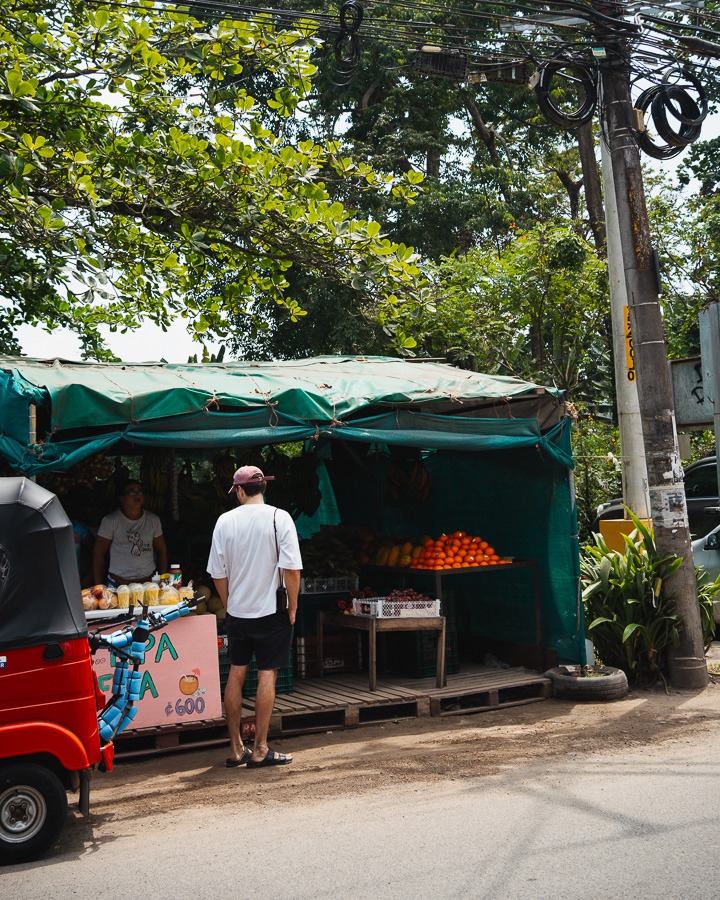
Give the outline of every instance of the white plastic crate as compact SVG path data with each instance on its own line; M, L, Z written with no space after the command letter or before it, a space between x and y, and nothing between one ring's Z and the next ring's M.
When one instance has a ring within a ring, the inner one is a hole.
M392 601L385 598L362 598L353 600L353 611L355 615L381 618L416 617L436 617L440 616L441 601L439 599L423 601Z
M301 578L300 587L300 594L307 594L341 593L356 590L359 585L359 575L338 577L333 576L321 577L311 577Z

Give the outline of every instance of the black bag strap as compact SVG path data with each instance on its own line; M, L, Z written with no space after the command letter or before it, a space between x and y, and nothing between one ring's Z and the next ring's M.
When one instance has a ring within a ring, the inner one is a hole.
M275 536L276 550L278 566L278 584L281 588L284 586L284 577L283 570L279 566L279 548L277 531L276 520L277 508L275 508L273 519L274 532Z

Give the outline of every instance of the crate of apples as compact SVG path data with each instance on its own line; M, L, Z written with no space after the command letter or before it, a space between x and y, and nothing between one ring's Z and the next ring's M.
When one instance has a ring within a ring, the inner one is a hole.
M431 570L441 570L471 568L483 566L509 564L513 559L500 557L495 551L494 547L480 537L469 535L462 531L457 531L451 534L442 534L437 539L427 538L419 554L410 564L411 568Z

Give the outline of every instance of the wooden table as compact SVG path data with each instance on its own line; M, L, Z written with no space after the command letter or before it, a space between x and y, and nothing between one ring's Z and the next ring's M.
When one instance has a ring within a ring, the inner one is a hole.
M444 616L433 617L408 617L386 618L352 615L335 612L319 611L317 621L317 645L318 675L323 678L323 630L325 625L367 632L369 651L369 691L377 691L377 634L395 631L438 631L437 664L436 687L446 687L445 660L446 620Z
M433 581L433 598L443 600L443 581L449 577L466 576L487 577L512 570L523 569L529 570L532 577L535 626L535 651L537 658L537 668L541 671L548 667L543 653L543 629L539 580L539 568L536 560L524 559L515 559L510 563L493 566L481 566L444 570L412 569L408 567L364 566L362 570L363 577L382 576L398 579L396 586L404 586L408 580L415 581L418 577Z

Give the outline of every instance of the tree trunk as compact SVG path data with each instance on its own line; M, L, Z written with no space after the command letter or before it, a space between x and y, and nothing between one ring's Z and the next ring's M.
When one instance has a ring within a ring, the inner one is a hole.
M494 131L486 126L483 120L479 110L472 97L468 93L463 93L463 101L474 128L478 136L487 149L493 162L499 166L503 164L498 152L497 145L496 135Z
M605 258L607 253L605 223L600 172L595 152L592 123L588 122L577 129L578 144L589 223L596 249L600 258Z
M570 205L570 218L576 223L579 219L579 201L580 193L583 183L582 179L578 181L574 181L568 172L564 170L553 168L553 170L568 194Z

